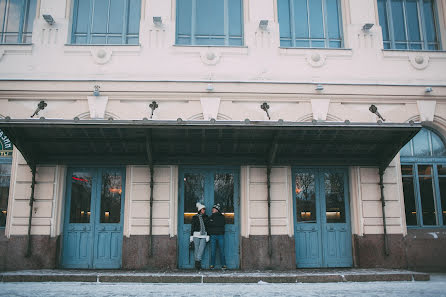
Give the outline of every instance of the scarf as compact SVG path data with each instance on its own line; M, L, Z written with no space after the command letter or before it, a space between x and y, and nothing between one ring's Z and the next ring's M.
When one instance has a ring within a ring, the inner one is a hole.
M199 214L198 217L199 217L200 227L200 235L205 235L206 232L204 223L202 215L203 214Z

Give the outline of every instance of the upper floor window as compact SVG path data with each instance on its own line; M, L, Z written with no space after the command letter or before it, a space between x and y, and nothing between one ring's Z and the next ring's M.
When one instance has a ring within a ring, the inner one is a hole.
M0 228L5 227L6 223L9 194L10 182L12 154L12 144L7 136L0 129Z
M0 44L32 43L32 38L33 23L36 13L36 0L0 0Z
M440 137L430 130L423 129L400 151L401 161L401 168L405 208L406 220L407 226L440 226L446 224L446 148Z
M73 21L71 44L139 44L139 32L141 0L74 0Z
M227 46L239 46L243 45L243 27L242 0L177 0L177 8L176 12L177 16L176 25L176 44L181 45L204 45Z
M426 50L440 50L440 45L438 35L438 26L435 0L378 0L379 21L382 28L384 49Z
M342 32L342 24L340 0L278 0L278 15L280 30L280 47L302 47L325 48L339 48L343 47Z

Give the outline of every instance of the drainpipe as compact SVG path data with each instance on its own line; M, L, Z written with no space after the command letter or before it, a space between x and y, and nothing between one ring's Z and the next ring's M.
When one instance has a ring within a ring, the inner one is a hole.
M271 194L270 196L271 186L270 178L271 172L271 164L269 164L267 168L267 194L268 214L268 254L271 259L272 253L272 244L271 225Z
M26 252L25 257L29 258L32 254L31 243L31 228L32 222L33 206L34 200L35 202L34 195L35 187L36 179L35 181L36 171L36 166L34 165L29 165L32 173L31 193L30 201L29 204L30 205L29 218L28 229L27 248Z
M384 187L383 178L384 170L386 169L380 168L379 171L379 175L380 181L379 181L381 196L382 211L383 217L383 227L384 233L383 231L384 241L384 252L385 256L389 256L388 239L386 227L385 205L384 194Z
M149 257L152 258L153 256L153 226L152 228L153 222L153 194L154 180L154 176L153 178L154 172L153 163L150 163L150 210L150 220L149 239L149 246L150 244Z

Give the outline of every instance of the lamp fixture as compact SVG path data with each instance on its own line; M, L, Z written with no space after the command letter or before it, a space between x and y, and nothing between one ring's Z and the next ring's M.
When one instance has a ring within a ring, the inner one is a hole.
M269 113L269 111L268 111L270 107L267 102L265 102L260 106L261 108L261 109L265 111L269 120L271 120Z
M154 110L158 108L158 105L156 101L153 101L149 106L151 109L151 114L150 118L152 119L154 112Z
M206 88L206 91L211 92L215 89L213 87L212 84L208 84Z
M50 25L53 25L55 22L53 17L49 14L43 14L42 16L46 22Z
M425 90L426 93L429 93L433 91L432 87L426 87Z
M100 96L100 89L99 91L100 87L99 85L95 85L94 88L94 90L93 95L96 96Z
M262 30L267 30L268 24L268 20L260 20L259 24L259 28Z
M39 102L35 111L32 115L31 118L32 118L36 115L47 106L47 103L42 100L42 101Z
M386 121L385 120L380 114L378 111L376 106L372 104L369 108L369 111L373 113L379 117L382 121Z
M159 16L154 16L153 18L153 22L155 26L160 27L162 26L162 18Z
M367 23L363 25L362 30L365 32L369 32L369 30L375 25L372 23Z
M315 90L320 91L324 90L324 89L323 85L319 84L318 84L315 89Z

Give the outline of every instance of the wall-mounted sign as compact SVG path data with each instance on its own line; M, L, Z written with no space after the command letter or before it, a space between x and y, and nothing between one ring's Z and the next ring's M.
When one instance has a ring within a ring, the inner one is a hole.
M5 157L12 157L13 147L12 143L8 137L6 136L2 130L0 130L0 158Z

